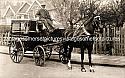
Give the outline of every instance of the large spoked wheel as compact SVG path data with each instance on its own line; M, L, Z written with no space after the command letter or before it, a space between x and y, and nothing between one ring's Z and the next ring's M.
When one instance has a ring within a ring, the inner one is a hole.
M21 40L17 40L15 41L11 41L9 48L9 51L10 57L14 63L20 63L23 58L24 54L24 48L22 43Z
M61 45L60 47L59 53L59 57L60 61L64 64L67 64L68 62L68 58L66 53L64 53L64 49Z
M35 47L33 51L33 57L36 65L39 66L43 66L45 62L45 52L43 47L39 45Z
M46 47L44 47L46 58L44 59L48 60L50 57L52 53L52 47L48 46Z

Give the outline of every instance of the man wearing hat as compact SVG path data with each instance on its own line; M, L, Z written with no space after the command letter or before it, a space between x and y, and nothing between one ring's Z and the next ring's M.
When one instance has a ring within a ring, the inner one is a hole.
M53 22L51 18L49 13L45 8L45 6L47 5L43 4L41 5L41 9L37 11L39 12L36 13L36 16L40 18L38 19L42 21L41 24L40 23L38 29L39 27L41 31L43 28L43 23L44 25L48 30L49 32L53 32L54 28L53 25L52 27Z

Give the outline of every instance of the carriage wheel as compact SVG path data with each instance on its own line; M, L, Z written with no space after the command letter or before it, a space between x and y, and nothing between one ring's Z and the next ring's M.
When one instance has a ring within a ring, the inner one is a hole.
M12 41L9 47L9 53L11 58L14 63L20 63L23 58L24 52L24 48L22 44L21 40L15 40L17 41Z
M44 48L46 56L46 60L48 60L50 57L52 53L52 47L47 46L47 47Z
M68 62L67 54L65 53L64 52L64 48L62 47L60 47L59 53L59 57L60 61L64 64L67 64Z
M36 65L39 66L43 66L45 62L45 52L43 47L39 45L35 47L33 51L33 57Z

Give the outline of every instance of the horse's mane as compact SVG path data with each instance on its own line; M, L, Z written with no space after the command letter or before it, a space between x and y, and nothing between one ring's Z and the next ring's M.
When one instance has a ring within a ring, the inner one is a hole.
M65 34L66 37L75 37L73 36L77 37L76 36L86 35L85 32L85 30L84 29L91 24L92 24L92 23L94 16L92 16L90 17L86 20L82 23L84 24L80 24L82 25L75 29L66 29ZM69 26L69 28L70 28L70 27Z

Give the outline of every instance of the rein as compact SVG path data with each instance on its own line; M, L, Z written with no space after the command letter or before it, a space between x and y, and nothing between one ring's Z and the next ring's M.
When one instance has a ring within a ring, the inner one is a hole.
M91 35L85 28L85 24L86 25L92 21L93 20L93 16L91 17L83 22L83 24L78 27L73 34L73 37L77 35L78 29L79 31L81 27L83 31L83 33L81 34L79 34L81 37L84 32L86 36L87 34L88 36Z

